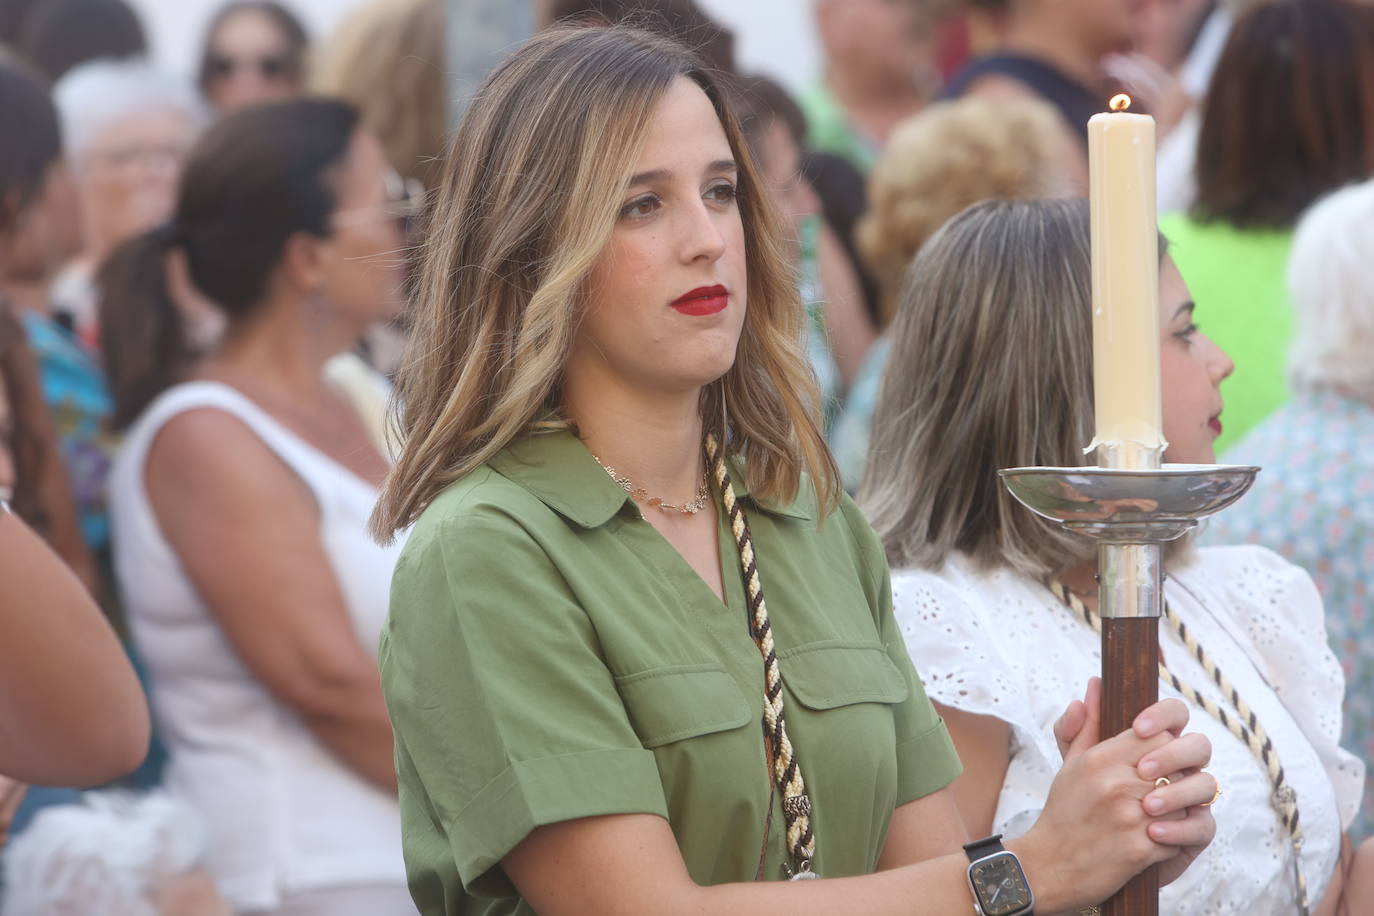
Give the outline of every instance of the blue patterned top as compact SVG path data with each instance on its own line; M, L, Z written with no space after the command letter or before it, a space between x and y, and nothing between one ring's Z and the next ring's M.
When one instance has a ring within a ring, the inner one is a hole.
M1235 506L1213 519L1203 538L1213 544L1253 543L1268 546L1312 575L1323 598L1330 645L1341 662L1347 679L1341 744L1374 765L1374 616L1370 598L1374 593L1374 406L1325 387L1298 391L1287 405L1279 409L1226 452L1227 462L1259 465L1263 468L1252 491ZM1374 834L1374 792L1367 783L1361 812L1351 829L1356 839Z
M109 430L107 422L113 407L104 376L94 356L65 328L44 316L25 310L22 319L29 343L39 364L44 399L52 416L70 483L84 538L92 550L99 553L109 544L109 524L106 503L106 481L117 440Z
M891 346L891 337L882 334L873 344L854 380L841 412L830 430L829 443L840 470L844 487L848 493L857 493L865 473L872 418Z

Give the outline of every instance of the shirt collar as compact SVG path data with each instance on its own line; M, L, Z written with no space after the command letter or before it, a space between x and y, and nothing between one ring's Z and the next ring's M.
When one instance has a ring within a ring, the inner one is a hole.
M495 471L523 487L555 511L584 528L597 528L613 518L630 500L629 495L614 482L579 439L565 430L529 434L508 446L490 460L489 464ZM786 505L755 501L749 494L748 485L738 461L730 459L731 480L737 497L763 512L803 520L815 519L816 497L806 482L799 497Z

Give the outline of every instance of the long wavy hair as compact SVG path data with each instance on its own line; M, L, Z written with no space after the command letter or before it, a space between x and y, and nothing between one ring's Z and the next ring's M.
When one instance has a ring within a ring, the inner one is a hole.
M506 59L478 90L452 142L424 247L411 344L397 382L396 433L403 444L371 522L374 534L383 541L413 522L445 486L471 472L517 439L548 425L559 426L562 375L583 313L585 278L610 239L633 164L659 100L674 80L686 77L701 87L715 108L739 168L740 211L745 235L748 307L734 366L702 392L702 414L706 428L722 436L727 453L744 457L748 486L760 498L785 502L797 495L804 472L809 473L824 506L838 495L837 473L817 422L818 390L801 344L804 316L794 275L779 241L777 219L720 84L699 58L667 39L626 27L552 29L530 40Z

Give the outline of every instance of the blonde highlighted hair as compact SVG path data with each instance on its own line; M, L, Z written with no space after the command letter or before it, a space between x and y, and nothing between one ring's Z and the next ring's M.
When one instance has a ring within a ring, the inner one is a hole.
M1035 99L997 100L971 97L934 104L901 123L893 132L868 180L869 210L855 227L855 243L880 287L883 323L892 319L908 263L928 238L944 223L970 205L989 199L1018 200L1064 196L1072 186L1062 163L1058 116L1047 104Z
M838 495L837 473L817 423L818 390L801 346L803 314L795 281L778 239L777 221L721 87L699 59L669 40L630 28L558 28L537 36L512 53L482 84L453 139L424 247L412 341L397 383L398 433L404 444L372 518L373 533L384 540L413 522L440 492L522 436L559 424L561 378L580 322L586 276L610 239L634 163L659 100L675 79L686 78L700 86L714 106L739 167L738 186L748 277L746 318L733 367L702 391L705 427L721 435L727 452L744 458L748 485L758 498L782 502L794 498L808 471L824 506Z

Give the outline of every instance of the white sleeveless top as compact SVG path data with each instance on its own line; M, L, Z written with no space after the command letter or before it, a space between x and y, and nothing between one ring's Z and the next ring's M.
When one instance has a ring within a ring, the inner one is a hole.
M241 420L309 487L319 507L319 537L336 575L358 641L369 653L375 650L388 608L390 581L401 543L379 547L365 529L378 494L374 487L284 427L233 388L214 382L192 382L173 387L147 408L125 438L110 475L110 495L115 567L131 632L150 673L151 701L159 733L169 752L165 788L200 811L208 828L207 866L236 910L276 907L283 895L314 888L404 881L399 810L395 797L354 774L314 737L296 713L274 698L244 665L193 586L153 515L143 479L149 447L168 419L189 410L215 407Z
M1321 598L1307 573L1262 547L1203 548L1171 569L1165 585L1165 599L1253 709L1273 741L1289 782L1297 793L1305 840L1301 861L1314 911L1337 863L1341 834L1359 807L1365 774L1362 762L1338 746L1345 677L1327 645ZM1000 719L1010 725L1010 760L994 818L993 831L1019 836L1035 822L1062 762L1052 727L1070 701L1082 697L1089 677L1100 673L1100 637L1039 583L1008 569L980 570L964 555L954 554L941 571L907 570L893 572L892 585L895 616L930 699L947 706ZM1204 710L1191 704L1187 731L1205 734L1212 744L1211 771L1225 792L1213 808L1217 829L1214 841L1178 880L1161 890L1160 912L1176 916L1296 913L1291 843L1272 806L1269 777L1247 746ZM1167 624L1160 625L1162 659L1180 679L1226 709L1225 698ZM1161 681L1160 698L1182 697Z

